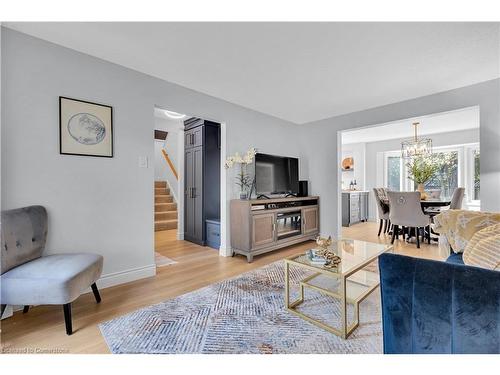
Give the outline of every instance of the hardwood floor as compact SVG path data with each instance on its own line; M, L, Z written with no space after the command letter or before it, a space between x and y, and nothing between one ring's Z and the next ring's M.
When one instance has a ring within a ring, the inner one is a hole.
M253 263L248 264L243 256L227 257L219 257L217 251L206 247L202 247L186 241L177 241L175 230L155 232L156 251L178 262L177 264L157 268L157 276L101 290L102 303L96 304L92 293L84 294L73 303L73 336L67 336L65 332L62 306L34 306L26 315L19 310L12 317L1 321L1 343L3 352L23 352L110 353L96 324L200 288L227 278L233 277L296 253L302 252L311 247L312 242L296 245L277 251L255 257ZM343 237L382 243L390 243L390 236L377 237L377 223L362 223L343 229ZM422 244L420 250L413 244L408 244L400 240L395 242L395 252L416 257L439 259L437 245Z

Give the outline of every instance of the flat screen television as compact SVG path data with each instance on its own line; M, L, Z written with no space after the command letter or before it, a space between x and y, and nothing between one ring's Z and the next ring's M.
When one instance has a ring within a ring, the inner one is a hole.
M286 194L298 194L299 174L298 158L276 156L267 154L257 153L255 157L255 187L257 195Z

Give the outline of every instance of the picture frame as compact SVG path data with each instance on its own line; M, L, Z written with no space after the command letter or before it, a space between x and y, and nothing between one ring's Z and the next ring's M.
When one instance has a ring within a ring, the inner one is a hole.
M112 158L114 153L113 144L113 107L108 105L62 96L59 96L59 150L62 155L90 156L95 157L105 157Z

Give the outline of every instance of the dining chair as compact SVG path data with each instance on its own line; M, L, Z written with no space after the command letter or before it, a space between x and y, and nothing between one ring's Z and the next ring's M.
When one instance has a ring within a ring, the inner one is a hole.
M373 188L376 203L378 212L379 222L378 236L380 236L380 234L382 230L382 226L384 225L384 233L386 233L388 229L389 213L388 206L382 202L383 195L386 193L383 189L384 188Z
M398 239L399 227L406 228L414 228L417 246L417 248L420 248L420 229L427 229L427 240L430 245L430 226L431 222L430 217L424 214L421 205L421 197L420 192L401 192L387 191L390 206L389 217L393 227L391 243L392 245L396 237Z
M465 188L461 187L459 187L454 190L449 208L452 209L461 209L464 196Z
M425 213L431 216L431 217L435 216L440 213L444 210L451 209L461 209L462 207L463 200L464 196L465 188L460 187L455 189L453 193L450 201L450 205L446 207L430 207L425 210Z

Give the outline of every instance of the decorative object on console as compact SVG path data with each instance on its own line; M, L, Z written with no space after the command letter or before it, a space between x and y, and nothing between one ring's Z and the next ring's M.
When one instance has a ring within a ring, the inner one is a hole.
M332 245L332 237L330 236L327 238L319 236L316 238L316 242L319 247L323 249L327 249L328 247Z
M60 147L60 154L105 157L113 157L113 130L112 107L110 106L64 97L59 97L59 125Z
M324 262L324 267L329 268L334 268L338 266L341 262L341 257L334 253L330 248L333 242L331 235L327 238L322 237L318 236L316 242L320 249L314 249L314 256L324 259L325 263Z
M416 157L407 162L408 174L408 178L413 181L417 184L417 189L421 195L421 199L424 200L427 198L424 188L425 183L431 179L434 175L438 169L438 165L430 158L420 157Z
M343 159L342 164L342 169L346 171L348 170L352 170L354 167L354 161L352 157L347 157Z
M406 159L417 157L427 156L432 154L432 140L428 138L419 138L417 134L417 128L420 123L416 122L412 124L414 127L414 138L409 140L403 141L401 145L402 147L402 157Z
M253 178L251 178L247 171L247 166L252 163L257 151L256 149L252 147L246 152L245 156L241 156L237 151L234 156L229 156L224 163L224 167L227 169L231 168L235 164L240 164L240 171L236 178L236 183L240 188L240 199L249 199L251 192L247 190L252 186Z

